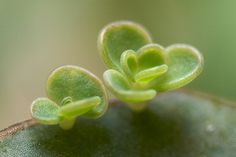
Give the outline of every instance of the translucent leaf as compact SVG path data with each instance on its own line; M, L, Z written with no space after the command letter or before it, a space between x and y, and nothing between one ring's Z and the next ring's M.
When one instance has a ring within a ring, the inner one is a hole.
M43 124L58 124L59 122L58 112L59 106L57 104L50 100L46 98L38 98L32 103L31 108L31 114L34 119Z
M84 115L84 116L91 117L95 118L101 116L107 109L107 97L106 93L105 88L100 80L95 76L91 73L82 68L75 66L64 66L57 69L49 76L47 84L47 93L49 98L54 101L61 106L67 105L68 104L64 104L65 100L65 98L70 97L72 102L76 102L82 100L96 96L100 97L101 99L101 103L97 106L93 108L85 114Z
M121 55L125 50L129 50L130 49L135 51L146 44L151 43L151 39L150 36L145 29L141 26L135 23L124 21L120 22L113 23L105 27L100 34L98 40L98 47L103 60L108 67L111 68L118 70L121 70L120 63L120 59Z
M164 91L171 90L182 87L183 86L187 84L197 77L201 72L203 68L203 58L199 52L194 48L190 46L182 44L177 44L171 46L166 49L167 63L168 67L168 71L164 76L159 79L158 78L155 82L155 89L158 91Z
M110 69L105 72L103 76L104 78L105 85L109 88L112 93L121 100L128 103L138 103L153 99L155 97L156 93L156 91L151 89L147 90L139 90L131 89L131 86L125 77L119 72L115 70Z

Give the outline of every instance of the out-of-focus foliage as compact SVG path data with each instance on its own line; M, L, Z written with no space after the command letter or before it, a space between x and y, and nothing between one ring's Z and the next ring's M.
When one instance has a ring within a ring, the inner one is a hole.
M0 108L0 128L6 127L11 123L28 118L30 114L28 109L32 101L39 95L44 95L44 84L51 71L57 67L67 64L75 64L86 68L101 77L102 73L105 69L98 55L96 41L99 30L105 25L110 22L120 20L131 20L143 24L151 32L155 43L161 43L164 47L175 43L185 43L190 44L196 47L203 53L205 60L205 67L201 76L188 86L200 90L201 90L232 99L235 99L236 93L236 73L232 72L236 66L235 57L236 59L236 49L235 45L236 37L236 21L235 17L236 11L236 1L232 0L217 1L209 0L148 0L144 1L130 0L79 0L63 1L49 0L36 1L24 0L20 1L14 0L2 0L0 3L0 71L1 75L0 90L0 97L1 101Z

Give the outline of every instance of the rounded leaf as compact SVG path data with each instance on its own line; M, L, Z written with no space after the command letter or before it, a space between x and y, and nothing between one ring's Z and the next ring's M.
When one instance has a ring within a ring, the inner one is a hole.
M151 43L151 39L150 36L146 30L141 26L135 23L126 21L122 21L120 22L116 22L109 25L104 28L101 32L98 38L98 48L100 52L102 58L104 62L108 67L114 69L122 71L121 70L120 63L120 59L121 55L125 50L129 50L130 49L135 51L142 47L143 46L149 43Z
M31 106L31 114L34 119L42 124L58 124L60 120L60 119L58 115L59 106L54 102L50 100L47 98L39 98L34 101L33 102Z
M149 44L144 46L137 51L138 55L138 60L139 68L140 72L141 70L145 70L149 68L151 68L165 64L166 60L164 51L165 51L163 47L161 45L155 44Z
M77 102L77 101L86 99L92 97L97 96L101 98L101 103L86 113L85 112L84 116L94 118L101 116L107 109L107 95L105 89L105 88L102 83L96 76L84 69L76 66L68 65L70 66L64 66L59 68L52 72L48 79L47 86L47 94L50 99L56 102L59 106L61 106L68 105L64 103L66 99L71 98L70 102Z
M156 80L155 81L155 89L158 91L164 91L173 90L177 88L179 88L187 84L197 77L201 72L203 68L203 58L200 52L196 49L191 46L183 44L176 44L167 48L166 51L167 62L166 63L168 66L168 70L166 74Z
M119 72L115 70L111 69L106 71L105 71L103 76L105 84L110 90L113 94L121 100L128 103L139 103L144 102L148 100L150 100L154 98L156 94L156 91L151 89L145 90L131 89L131 86L126 78Z
M134 76L138 69L138 61L135 53L136 53L135 51L131 50L127 50L123 52L120 59L120 62L123 73L124 72L128 78L133 79Z

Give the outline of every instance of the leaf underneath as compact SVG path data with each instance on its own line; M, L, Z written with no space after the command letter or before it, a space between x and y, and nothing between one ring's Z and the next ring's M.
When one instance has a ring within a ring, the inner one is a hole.
M45 124L57 124L59 123L59 119L58 112L59 106L55 103L47 98L37 98L32 104L31 109L31 113L33 118L40 123Z

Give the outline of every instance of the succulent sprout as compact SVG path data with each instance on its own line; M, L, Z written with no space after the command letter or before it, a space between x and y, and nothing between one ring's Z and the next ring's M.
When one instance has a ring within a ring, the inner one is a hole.
M154 98L157 93L177 89L187 84L197 77L201 72L203 68L203 58L200 52L196 49L189 45L183 44L175 44L165 48L158 44L153 43L149 34L142 26L131 22L124 21L120 22L116 22L106 26L100 34L98 40L98 48L100 51L101 56L104 62L109 69L105 71L103 76L105 84L112 93L121 100L128 103L141 103Z
M47 84L47 92L48 98L39 98L35 100L32 104L31 109L31 113L33 118L40 123L49 125L58 124L64 129L70 129L73 125L76 117L81 116L92 118L97 118L104 114L107 109L108 104L107 99L107 95L104 87L100 80L95 76L91 73L84 69L76 66L64 66L59 68L52 72L48 79Z

